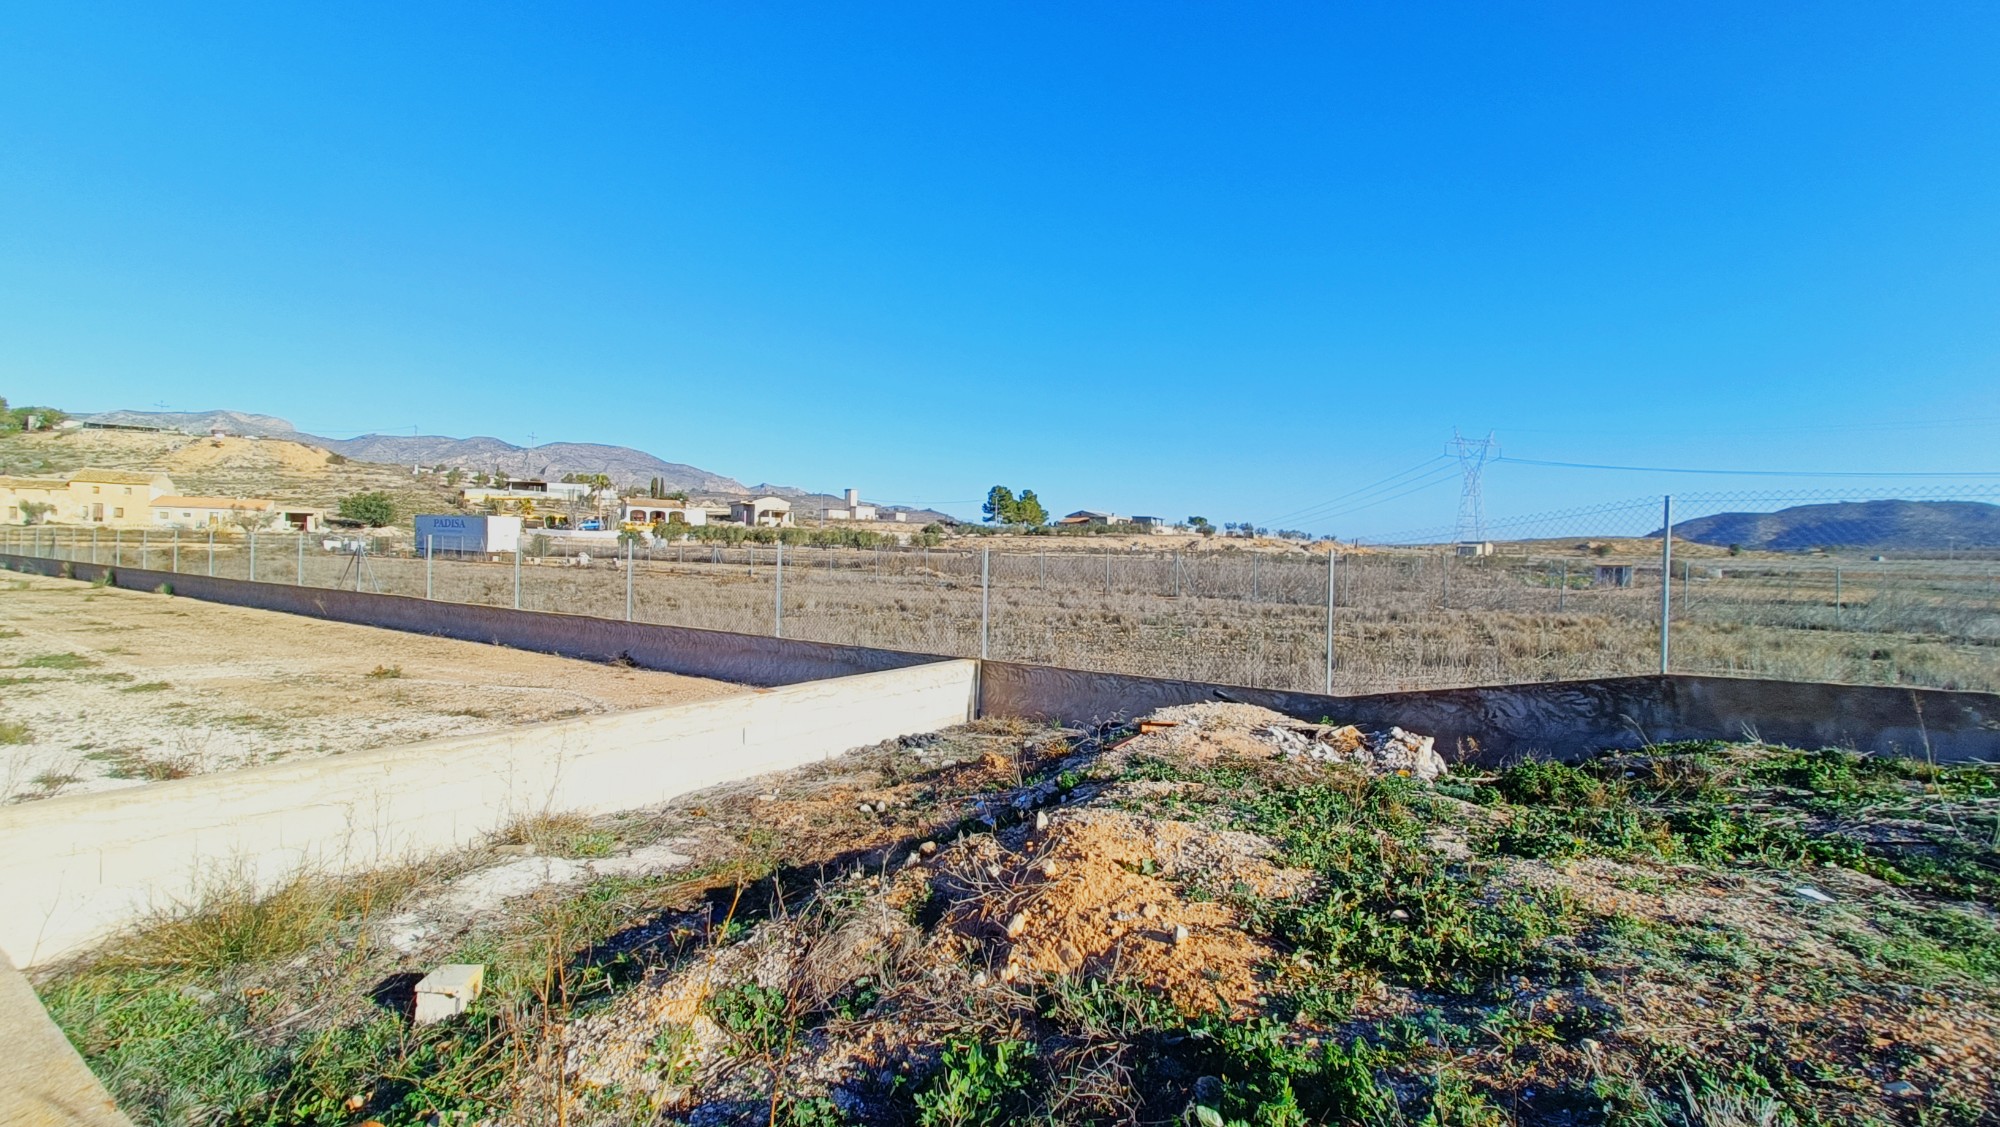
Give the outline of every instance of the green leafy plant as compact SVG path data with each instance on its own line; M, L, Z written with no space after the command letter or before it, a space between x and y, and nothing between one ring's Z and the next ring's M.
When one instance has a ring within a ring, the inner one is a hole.
M946 1045L938 1069L930 1075L914 1097L919 1127L991 1127L1014 1122L1027 1114L1039 1083L1029 1064L1036 1054L1033 1044L1015 1040L1000 1040L988 1047L977 1042L954 1040Z

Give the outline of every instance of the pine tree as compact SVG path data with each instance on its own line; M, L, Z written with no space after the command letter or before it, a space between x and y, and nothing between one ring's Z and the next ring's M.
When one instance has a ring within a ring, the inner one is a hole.
M995 485L989 492L988 498L983 507L985 521L989 523L1014 523L1017 518L1018 503L1011 489L1002 485Z

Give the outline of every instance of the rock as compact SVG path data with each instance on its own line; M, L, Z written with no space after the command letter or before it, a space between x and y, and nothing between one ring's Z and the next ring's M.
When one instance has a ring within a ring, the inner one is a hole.
M1887 1083L1883 1086L1883 1093L1888 1096L1896 1098L1904 1098L1917 1096L1921 1093L1917 1086L1907 1081L1900 1080Z
M1160 909L1158 905L1149 902L1142 905L1139 911L1140 916L1147 919L1156 918L1160 913Z
M431 1024L449 1019L465 1012L477 997L483 985L484 964L445 964L427 975L416 984L414 1022L419 1025Z
M1181 925L1176 925L1172 934L1172 943L1177 946L1185 944L1189 939L1191 934L1187 926L1183 924Z
M972 987L979 988L986 986L989 980L988 975L983 970L975 973L972 979Z
M1049 859L1041 862L1038 867L1041 874L1045 879L1053 879L1057 874L1059 870L1059 865L1055 860Z
M1045 811L1038 811L1036 817L1035 827L1039 832L1047 829L1050 823L1050 819Z
M1016 912L1008 921L1006 925L1006 934L1009 939L1017 939L1025 930L1027 921L1024 913Z
M986 866L985 873L989 879L998 880L1002 874L1002 868L996 863Z
M935 841L924 841L919 847L919 852L925 856L933 855L939 849Z
M1389 919L1397 921L1406 921L1410 918L1409 914L1406 910L1396 909L1389 912Z
M904 868L912 867L919 863L919 855L915 853L911 853L906 855L902 864Z
M1798 887L1792 890L1794 895L1805 900L1818 903L1835 903L1835 898L1815 887L1809 885Z
M760 793L756 797L756 801L761 802L771 802L777 800L778 796L775 792Z
M1433 781L1446 770L1446 764L1435 751L1433 738L1408 732L1398 727L1392 727L1387 734L1379 734L1370 741L1368 750L1378 768L1386 772L1409 774L1425 781Z

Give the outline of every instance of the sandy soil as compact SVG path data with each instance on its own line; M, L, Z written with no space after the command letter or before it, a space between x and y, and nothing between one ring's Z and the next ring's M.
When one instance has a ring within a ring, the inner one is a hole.
M325 755L582 715L710 699L743 690L726 682L578 661L534 653L45 578L10 575L0 580L0 802L111 788L301 756Z

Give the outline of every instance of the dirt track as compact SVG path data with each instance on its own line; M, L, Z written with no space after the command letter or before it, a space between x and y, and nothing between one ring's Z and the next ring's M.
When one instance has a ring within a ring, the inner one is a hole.
M491 646L333 623L60 580L10 575L0 581L0 802L115 787L308 755L325 755L580 715L709 699L744 690L730 683L598 664Z

